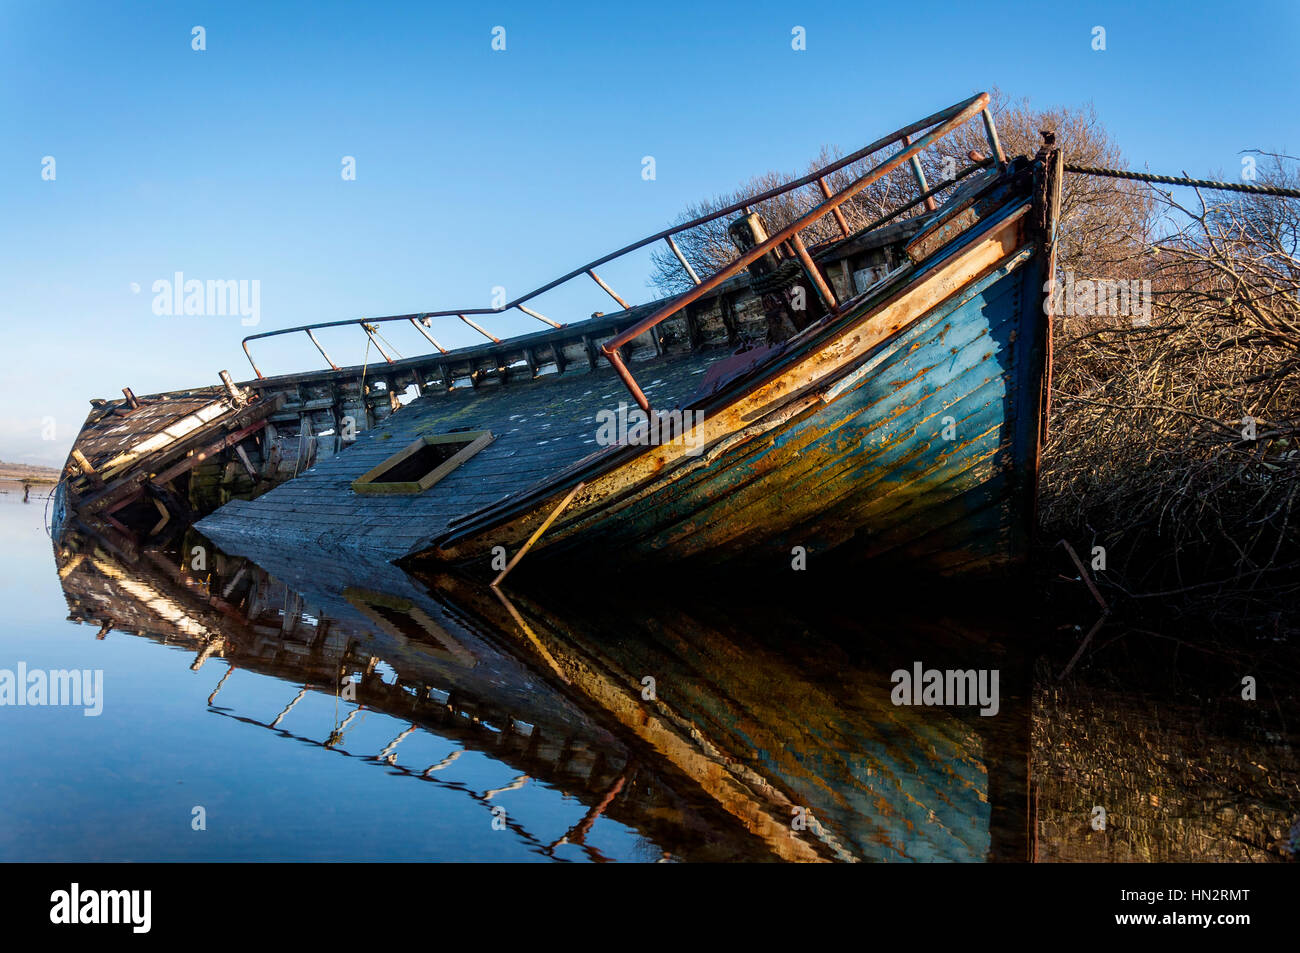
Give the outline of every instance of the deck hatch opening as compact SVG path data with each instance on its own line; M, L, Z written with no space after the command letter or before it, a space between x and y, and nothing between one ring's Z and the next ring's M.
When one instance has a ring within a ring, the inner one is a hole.
M353 491L360 494L403 494L412 495L422 493L463 464L494 440L494 435L487 430L423 436L379 464L351 484Z

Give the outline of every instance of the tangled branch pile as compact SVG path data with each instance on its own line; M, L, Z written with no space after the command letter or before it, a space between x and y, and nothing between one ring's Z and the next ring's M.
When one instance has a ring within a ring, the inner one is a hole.
M1117 315L1104 308L1078 308L1057 322L1051 431L1044 457L1040 516L1049 536L1106 548L1106 568L1098 580L1139 598L1179 596L1199 613L1258 616L1260 606L1283 608L1300 590L1300 276L1300 205L1294 200L1227 193L1186 205L1155 189L1156 214L1145 227L1154 238L1111 246L1091 277L1149 281L1150 310ZM1276 156L1270 183L1295 186L1296 170Z

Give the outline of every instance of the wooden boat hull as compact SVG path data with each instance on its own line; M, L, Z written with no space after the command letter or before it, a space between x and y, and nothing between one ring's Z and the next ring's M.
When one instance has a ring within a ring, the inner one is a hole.
M944 573L982 572L1017 564L1028 550L1045 396L1047 325L1041 291L1050 267L1050 246L1033 228L1032 201L1012 202L914 271L884 300L876 293L805 345L759 369L761 373L702 405L704 421L686 437L554 482L512 519L462 528L425 552L424 557L470 565L487 559L493 545L517 552L562 505L564 509L533 543L530 553L590 561L596 548L602 563L668 562L677 567L742 562L780 568L803 556L809 562L831 551L854 560L898 558ZM579 479L582 487L563 504Z

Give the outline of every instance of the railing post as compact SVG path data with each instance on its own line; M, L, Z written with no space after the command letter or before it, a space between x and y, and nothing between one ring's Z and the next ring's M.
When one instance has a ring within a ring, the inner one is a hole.
M920 190L924 195L928 190L927 180L918 155L913 155L910 161L911 168ZM935 200L932 196L925 198L924 203L927 210L933 212L937 207ZM911 137L905 134L902 138L902 144L905 149L911 145Z
M501 343L501 340L488 332L476 323L462 314L457 316L469 326L477 331L495 343Z
M818 294L828 311L834 314L838 309L838 304L833 292L828 285L816 264L812 259L799 235L795 233L790 239L792 245L810 279L814 284Z
M1006 165L1006 158L1001 146L991 112L987 107L982 110L982 116L988 141L993 152L1000 172Z
M561 328L563 325L521 304L518 304L514 306L523 313L543 322L554 328Z
M252 357L248 345L247 339L246 339L240 343L251 366L259 380L265 379L263 374L257 366Z
M617 349L605 350L609 345L602 346L602 351L613 366L639 407L648 414L651 410L648 400L639 386L626 367Z
M851 233L845 217L841 209L837 206L832 209L832 211L843 237L848 237ZM824 177L819 177L818 184L825 199L830 199L833 194L829 186Z
M361 326L378 351L383 356L387 363L393 363L393 359L386 353L376 337L373 326L362 321Z
M425 338L436 347L439 352L444 354L448 352L425 328L422 322L412 317L410 321ZM424 321L428 318L422 316Z
M625 300L616 293L595 273L593 269L587 269L587 274L604 290L626 311L629 307Z
M700 284L700 279L679 248L670 234L664 239L690 278L694 285Z
M331 359L312 331L309 327L306 332L310 339L320 352L333 370L337 371L339 368Z
M308 687L304 686L293 699L279 714L268 727L275 728L293 708L297 705L308 692Z

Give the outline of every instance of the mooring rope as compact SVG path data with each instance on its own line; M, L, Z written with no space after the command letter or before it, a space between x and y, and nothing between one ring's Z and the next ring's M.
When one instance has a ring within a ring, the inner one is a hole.
M1064 166L1066 172L1085 175L1124 179L1163 184L1187 186L1227 191L1233 191L1296 198L1300 198L1300 189L1294 189L1271 186L1266 186L1169 176L1123 170L1108 169L1068 164Z
M55 484L54 488L46 499L43 515L46 533L48 538L53 539L52 530L52 521L50 517L50 511L52 503L60 488L68 478L66 475L61 475L59 481Z

